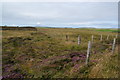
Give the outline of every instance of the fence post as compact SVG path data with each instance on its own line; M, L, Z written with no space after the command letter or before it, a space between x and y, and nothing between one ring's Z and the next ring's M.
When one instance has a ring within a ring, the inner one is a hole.
M115 48L116 38L114 38L112 48L112 53L114 53Z
M107 37L107 41L109 38L109 34Z
M80 45L80 40L81 42L80 36L78 36L78 45Z
M94 40L94 36L92 34L92 44Z
M102 34L100 40L101 42L102 40Z
M87 53L86 60L86 65L88 65L90 55L91 43L89 40L88 45Z
M90 44L91 48L94 41L94 36L92 34L91 46Z
M66 41L68 41L69 37L70 36L66 35Z

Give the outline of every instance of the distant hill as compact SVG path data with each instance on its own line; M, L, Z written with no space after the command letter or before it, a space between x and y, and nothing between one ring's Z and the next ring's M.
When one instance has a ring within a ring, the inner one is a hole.
M6 26L2 26L2 30L29 30L36 31L38 29L34 27L21 27L15 26L17 27L13 26L15 27L9 26L10 27Z

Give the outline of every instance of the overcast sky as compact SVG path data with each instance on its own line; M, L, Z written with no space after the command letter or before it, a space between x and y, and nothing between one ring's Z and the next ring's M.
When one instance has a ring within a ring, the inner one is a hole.
M88 27L105 28L117 28L118 24L118 3L116 2L52 2L26 2L4 2L6 3L2 3L2 11L2 25L37 25L59 27Z

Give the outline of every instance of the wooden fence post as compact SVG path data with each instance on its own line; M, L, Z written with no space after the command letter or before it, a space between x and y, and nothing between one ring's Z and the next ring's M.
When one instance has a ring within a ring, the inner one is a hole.
M66 41L68 41L69 40L69 36L67 34L66 36Z
M102 40L102 34L100 40L101 42Z
M109 38L109 34L107 37L107 41Z
M92 44L94 40L94 36L92 34Z
M112 48L112 53L114 53L115 48L116 38L114 38Z
M88 45L87 53L86 60L86 65L88 65L90 55L91 43L89 40Z
M78 37L78 45L80 45L80 44L81 39L79 35Z

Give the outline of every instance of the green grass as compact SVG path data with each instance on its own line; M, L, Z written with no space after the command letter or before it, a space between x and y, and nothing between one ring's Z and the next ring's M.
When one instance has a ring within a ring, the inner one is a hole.
M96 76L94 77L106 78L113 77L117 78L117 70L118 68L113 66L117 66L116 57L118 56L117 54L118 52L115 53L115 55L110 56L111 48L112 47L104 44L112 44L114 36L117 34L110 31L99 31L99 29L81 29L63 28L38 28L38 31L13 31L7 30L2 32L3 34L2 38L2 42L3 68L3 76L11 75L8 77L16 78L16 77L35 78L83 78L90 77L88 78L93 78L97 73L94 72L95 70L99 72L100 68L97 68L96 65L101 65L103 64L107 66L102 66L100 67L104 70L99 73L99 75L103 75L104 74L106 76ZM70 56L71 53L76 53L85 54L86 56L88 41L92 39L91 38L92 35L94 35L94 42L92 46L91 55L91 59L90 65L89 67L85 67L85 62L80 60L76 62L74 62ZM77 39L78 35L80 35L82 40L80 45L77 44ZM103 40L101 43L100 38L101 33L103 36ZM110 35L109 40L105 40L108 34ZM70 36L68 41L66 41L66 35ZM110 75L105 71L109 70L108 71L112 70ZM101 59L105 60L106 62L105 64ZM92 60L96 60L98 62L92 62ZM75 65L80 65L76 68ZM103 56L106 55L108 56ZM106 57L109 56L111 57Z
M120 32L120 30L116 29L97 29L96 31L108 32L116 32L116 33Z

